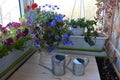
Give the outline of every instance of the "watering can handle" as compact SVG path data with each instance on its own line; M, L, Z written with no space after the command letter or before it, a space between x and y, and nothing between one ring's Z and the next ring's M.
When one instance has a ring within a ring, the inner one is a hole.
M70 63L72 59L70 55L65 55L67 60L65 67L72 72L73 70L69 67L68 66Z
M66 61L66 66L68 66L70 64L71 60L71 56L67 55L65 55L66 59L67 63Z

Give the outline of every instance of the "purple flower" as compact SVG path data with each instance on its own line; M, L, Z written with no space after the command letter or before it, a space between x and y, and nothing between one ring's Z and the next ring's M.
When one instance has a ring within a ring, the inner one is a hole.
M26 25L26 22L24 20L21 25Z
M23 36L26 36L28 33L29 31L26 27L23 32Z
M12 26L12 23L10 22L5 26L8 27Z
M7 34L8 30L7 31L6 27L3 27L1 31L5 34Z
M0 39L2 39L2 36L0 36Z
M18 40L21 36L22 38L22 35L24 34L21 33L17 34L16 39Z
M21 26L20 23L16 22L13 22L11 23L14 28L17 28Z
M11 46L13 43L13 38L8 38L5 42L6 47L7 46Z
M1 27L2 27L1 23L0 26Z
M50 24L50 26L54 27L55 25L56 27L56 22L57 21L53 20L52 21Z

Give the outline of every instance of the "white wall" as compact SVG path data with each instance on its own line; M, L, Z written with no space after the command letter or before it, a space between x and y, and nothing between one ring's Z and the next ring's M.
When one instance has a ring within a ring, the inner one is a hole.
M49 4L54 5L58 5L59 8L60 6L60 12L66 14L67 19L68 18L71 18L72 12L72 11L74 4L75 0L34 0L34 2L38 3L40 5ZM96 0L84 0L85 10L86 18L93 19L93 18L95 15L96 7L95 2L96 4ZM76 4L74 12L73 17L74 18L80 17L80 5L82 0L76 0ZM83 10L82 11L83 13Z

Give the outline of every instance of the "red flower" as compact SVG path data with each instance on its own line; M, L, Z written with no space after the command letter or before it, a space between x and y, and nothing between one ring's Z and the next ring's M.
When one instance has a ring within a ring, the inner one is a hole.
M37 8L37 12L39 13L41 9L42 8Z
M35 7L36 9L38 5L37 4L37 3L33 3L31 6L31 7L34 11Z
M31 6L29 5L27 5L27 10L30 10L31 8Z

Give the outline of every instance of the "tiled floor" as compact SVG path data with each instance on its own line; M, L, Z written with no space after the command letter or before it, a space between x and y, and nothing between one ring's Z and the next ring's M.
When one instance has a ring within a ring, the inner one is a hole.
M37 52L23 65L21 65L23 66L19 68L8 80L100 80L100 78L97 66L96 61L94 56L90 56L70 54L70 55L72 58L76 56L79 57L77 56L82 57L87 57L89 59L89 63L85 70L85 74L81 76L77 76L73 75L71 71L67 69L66 70L66 74L63 76L57 76L53 75L50 71L44 68L39 65L39 60L40 56L38 52ZM51 67L51 55L47 54L47 55L42 56L42 60L44 58L43 62L45 66L50 67ZM72 67L72 61L69 65L69 67ZM67 55L69 55L68 53Z

